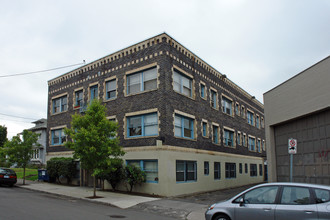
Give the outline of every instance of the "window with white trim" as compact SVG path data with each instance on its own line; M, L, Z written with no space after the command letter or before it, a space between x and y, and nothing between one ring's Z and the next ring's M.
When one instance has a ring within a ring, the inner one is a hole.
M204 161L204 175L209 175L209 162L208 161Z
M261 145L261 141L259 138L257 141L257 151L261 153L262 151Z
M256 127L259 128L260 128L260 120L259 115L256 115Z
M202 135L203 137L207 137L208 132L208 128L207 123L206 121L202 121Z
M158 135L158 114L156 113L149 113L151 114L136 115L127 117L127 137L130 138L135 137L154 136Z
M211 107L215 109L218 109L217 96L217 91L216 91L212 89L210 90L211 106Z
M235 114L239 116L240 114L240 108L239 103L236 103L235 108Z
M248 124L253 125L254 125L254 113L248 110L247 111L247 120Z
M237 145L241 145L242 144L241 141L241 133L239 132L237 132Z
M63 145L66 141L66 136L64 132L64 130L62 127L61 129L57 129L51 130L51 145Z
M189 97L192 97L192 87L193 87L192 83L192 79L176 70L174 70L173 73L173 84L174 88L173 89L177 92Z
M256 151L255 140L256 139L252 137L248 137L248 142L249 150L252 151Z
M212 125L212 133L213 131L212 138L213 136L212 140L214 144L218 144L220 143L219 136L219 126L217 125Z
M229 99L223 96L222 97L222 109L223 113L225 113L229 115L232 115L232 104L233 102Z
M183 182L196 181L197 179L197 162L195 161L187 161L177 160L176 163L176 181L179 182Z
M230 130L226 129L224 129L224 144L227 146L233 147L234 145L234 132Z
M75 92L75 107L77 108L82 106L83 104L83 91L82 89Z
M204 84L200 83L200 94L201 98L206 99L206 86Z
M98 99L98 85L93 85L95 86L91 86L90 89L90 101L95 100L93 99Z
M117 94L117 81L118 80L115 79L105 82L106 96L106 100L108 100L116 98Z
M174 132L175 130L175 136L178 137L186 138L190 139L194 139L194 119L184 116L183 116L179 114L175 114L175 118L174 121L175 127Z
M53 108L53 112L52 110L53 114L54 114L62 112L67 111L67 104L68 106L67 99L67 95L64 95L64 96L57 98L56 98L52 100Z
M127 75L127 94L133 94L140 93L146 91L157 89L157 67L155 67L132 74Z

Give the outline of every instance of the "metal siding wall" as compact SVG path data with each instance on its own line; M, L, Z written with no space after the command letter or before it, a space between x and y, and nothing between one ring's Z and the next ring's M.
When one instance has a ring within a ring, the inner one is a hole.
M296 138L298 142L297 149L297 153L293 158L293 162L294 166L293 171L293 181L298 182L304 182L330 185L330 110L326 110L326 111L318 113L280 125L275 127L275 135L277 174L277 181L289 181L289 167L290 161L288 151L288 138Z

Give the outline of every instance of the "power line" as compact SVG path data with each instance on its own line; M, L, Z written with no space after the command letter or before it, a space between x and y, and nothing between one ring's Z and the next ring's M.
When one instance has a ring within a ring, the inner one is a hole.
M27 122L21 121L10 119L0 118L0 120L9 121L11 121L25 124L30 124L33 122Z
M35 121L39 119L36 119L24 117L11 115L2 113L0 113L0 115L2 115L10 117L19 118L29 120L35 120Z
M43 70L30 72L22 73L13 74L5 75L0 75L0 78L8 77L12 77L17 76L26 75L38 73L51 71L61 69L75 66L80 65L81 65L85 64L85 60L83 60L83 63L74 64L60 67L58 67L50 69Z

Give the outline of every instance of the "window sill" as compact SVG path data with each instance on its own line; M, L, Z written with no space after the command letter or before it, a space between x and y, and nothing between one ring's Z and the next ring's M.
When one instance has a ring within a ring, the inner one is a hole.
M132 140L137 139L152 138L159 137L159 134L155 134L157 135L147 136L139 136L125 137L125 140Z
M175 138L183 140L196 141L197 141L195 138L193 138L195 139L182 137L174 136Z
M65 111L54 113L51 114L52 116L59 115L63 113L65 113L69 111L67 110Z
M190 99L195 100L195 97L193 93L191 97L177 91L176 91L173 89L174 92L181 95Z
M114 98L106 99L102 102L108 102L113 101L117 99L117 97Z

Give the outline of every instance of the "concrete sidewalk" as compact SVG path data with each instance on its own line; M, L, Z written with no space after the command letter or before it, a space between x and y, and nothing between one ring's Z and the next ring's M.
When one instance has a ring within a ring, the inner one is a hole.
M180 219L197 220L204 219L204 213L207 207L208 206L199 204L181 201L177 201L169 199L164 199L144 196L140 196L132 195L121 193L117 193L105 191L97 191L96 195L103 198L89 199L93 194L93 188L82 187L76 186L68 186L62 185L43 182L31 181L26 181L26 185L22 185L22 180L18 180L16 186L27 189L62 196L78 199L84 200L92 202L115 206L124 209L131 208L136 210L140 210L159 214L168 216Z

